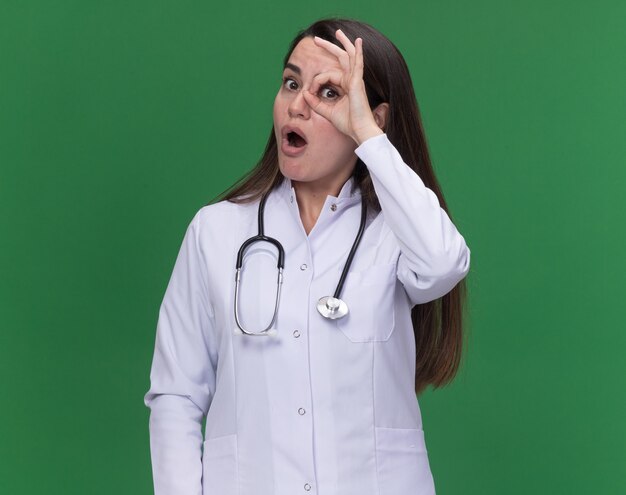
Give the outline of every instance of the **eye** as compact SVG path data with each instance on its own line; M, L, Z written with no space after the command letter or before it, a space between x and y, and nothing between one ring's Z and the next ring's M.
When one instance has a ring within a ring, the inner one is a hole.
M340 95L333 87L327 86L321 88L319 92L319 96L323 98L332 100L337 99Z
M298 89L298 85L296 81L293 78L289 77L284 77L283 80L283 88L287 89L288 90L296 90Z

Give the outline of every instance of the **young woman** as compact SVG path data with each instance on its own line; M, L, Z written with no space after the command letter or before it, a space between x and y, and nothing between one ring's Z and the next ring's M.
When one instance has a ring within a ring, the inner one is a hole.
M144 400L150 409L151 453L156 494L283 495L315 493L323 495L422 495L434 493L416 392L451 381L458 368L462 341L462 281L469 269L470 251L450 219L432 168L409 73L401 54L387 38L365 23L332 19L315 22L294 39L285 58L282 83L275 98L272 131L261 162L217 203L200 208L188 227L160 310L150 388ZM262 241L246 242L258 234Z

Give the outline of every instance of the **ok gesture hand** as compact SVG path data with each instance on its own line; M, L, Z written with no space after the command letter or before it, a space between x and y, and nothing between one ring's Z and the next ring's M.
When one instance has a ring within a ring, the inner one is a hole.
M357 38L354 45L341 30L337 30L336 36L343 46L344 50L329 41L317 37L313 38L316 45L328 51L338 59L341 69L324 72L315 77L309 91L303 90L303 96L308 105L316 112L331 122L338 130L354 139L359 145L368 138L384 133L381 129L384 125L388 104L384 103L380 105L372 112L369 106L363 79L363 61L362 38ZM320 88L329 85L340 88L343 93L343 97L332 103L325 102L318 96Z

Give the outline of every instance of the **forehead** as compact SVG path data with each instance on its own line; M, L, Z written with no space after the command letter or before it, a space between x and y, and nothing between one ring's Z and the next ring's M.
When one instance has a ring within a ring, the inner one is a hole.
M287 63L297 67L301 70L303 76L314 76L320 73L331 69L340 68L340 65L336 57L325 49L315 44L312 37L306 37L298 43L292 52Z

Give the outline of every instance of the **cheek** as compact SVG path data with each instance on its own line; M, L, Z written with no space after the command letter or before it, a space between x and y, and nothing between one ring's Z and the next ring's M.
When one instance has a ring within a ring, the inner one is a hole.
M278 118L282 117L286 114L286 110L288 103L282 95L281 97L280 90L276 95L274 100L273 107L273 116L275 123Z
M341 140L342 133L340 133L327 119L320 118L320 122L318 122L316 126L318 130L318 133L328 145L335 147Z
M275 101L273 109L273 124L274 132L276 139L280 146L280 130L281 124L280 117L279 119L280 113L279 106L277 101Z
M278 99L277 97L274 101L273 108L273 120L275 126L277 122L278 109L279 103L278 104Z
M334 152L343 155L352 154L356 148L356 144L353 139L337 130L333 125L329 123L320 134L323 136L322 142L324 142L326 148L332 148Z

